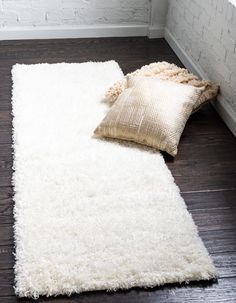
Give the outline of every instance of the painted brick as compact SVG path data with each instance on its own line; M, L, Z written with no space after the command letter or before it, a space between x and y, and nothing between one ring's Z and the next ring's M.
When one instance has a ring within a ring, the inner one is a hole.
M229 24L228 30L230 37L234 40L236 40L236 26L233 24Z
M199 22L199 18L198 20L197 17L193 17L193 27L194 31L200 35L201 36L203 35L204 25L204 24Z
M64 24L74 24L76 19L76 15L77 11L72 8L66 8L61 11L62 17L61 17Z
M57 10L53 9L55 10L50 10L46 12L45 17L45 19L47 23L47 25L57 25L61 23L61 11L59 10Z
M199 19L199 24L201 25L205 25L203 26L208 27L210 23L211 17L205 10L203 10L200 12Z
M205 41L208 47L206 50L208 53L209 51L209 57L212 51L210 50L214 50L214 51L217 55L220 60L224 61L225 59L226 53L226 49L224 45L221 42L213 33L206 29L205 28L203 35L203 41Z
M146 23L148 22L148 18L149 14L148 15L148 10L138 9L133 13L133 21L137 23Z
M217 1L216 6L217 13L218 11L221 15L223 13L224 9L224 3L227 1L223 0L217 0L216 3Z
M105 10L103 9L91 7L86 7L88 8L82 8L78 9L76 13L78 22L77 21L74 23L79 24L84 24L109 23L109 21L106 17L105 14Z
M99 1L93 1L92 4L94 5L91 5L95 8L117 8L117 7L119 8L120 7L120 3L117 3L117 0L101 0Z
M38 26L45 25L65 25L63 24L77 25L81 24L86 25L101 23L109 24L120 23L143 23L148 24L150 13L149 15L150 0L68 0L0 0L0 26L16 25L17 27L28 25Z
M222 86L221 93L230 104L236 114L236 25L236 6L227 0L169 0L169 5L167 19L167 27L169 31L195 63L199 65L212 81L219 83ZM183 10L185 14L183 19Z
M229 53L227 53L226 59L226 63L229 68L234 72L236 71L236 56Z
M116 23L125 23L129 21L129 20L133 20L133 10L131 9L107 9L109 8L105 9L105 16L109 21L113 20Z
M121 7L126 8L148 8L149 2L148 0L121 0L120 3L121 3Z
M188 5L188 9L191 13L193 17L194 16L198 18L199 17L202 10L201 6L199 6L199 4L197 2L193 1L189 1Z
M220 20L216 17L217 18L211 18L209 25L209 27L207 28L209 31L209 33L211 33L218 39L220 39L222 34L223 29L226 29L227 27L225 23Z
M1 11L0 14L0 26L5 26L3 27L10 26L16 26L18 23L18 15L16 13L12 12Z
M194 17L194 16L188 8L185 8L184 13L184 17L186 21L189 25L193 25Z
M232 91L233 89L236 95L236 70L235 73L232 73L230 79L230 85L232 89Z
M61 0L55 0L51 1L45 0L31 0L31 7L35 9L38 9L44 11L51 9L56 11L61 8ZM3 0L4 3L5 0Z
M60 4L62 8L69 8L73 9L74 7L74 9L81 8L85 8L90 5L90 1L84 0L62 0Z
M210 0L197 0L198 5L204 9L204 10L208 11L208 12L212 10L212 1Z
M235 8L232 3L228 2L227 3L227 7L225 12L225 16L228 21L232 21L233 20Z
M28 26L38 24L44 24L45 22L45 13L37 10L27 9L23 9L25 10L21 10L18 14L18 24L19 22L23 25Z
M21 11L27 8L29 8L31 7L31 3L30 0L20 0L16 1L10 0L4 0L2 3L3 10L10 11Z
M228 30L224 29L222 32L222 36L221 38L222 44L228 52L233 53L235 52L236 46L236 41L231 38L228 32Z

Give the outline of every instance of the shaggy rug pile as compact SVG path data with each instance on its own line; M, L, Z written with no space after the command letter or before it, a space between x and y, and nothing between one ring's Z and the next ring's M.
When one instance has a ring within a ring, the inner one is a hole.
M172 176L159 152L133 144L92 138L93 131L105 115L107 107L102 101L105 92L115 82L123 78L123 74L116 62L110 61L102 63L15 65L12 70L13 84L13 94L12 98L13 112L14 168L13 182L15 191L14 200L16 260L15 267L15 292L20 296L34 297L77 293L85 291L126 289L134 286L151 287L168 283L215 278L216 274L214 266L198 234L197 229L175 184Z

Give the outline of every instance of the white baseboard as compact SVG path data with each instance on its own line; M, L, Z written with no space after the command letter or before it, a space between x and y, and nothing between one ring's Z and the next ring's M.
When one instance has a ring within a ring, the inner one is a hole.
M169 31L166 27L165 31L164 36L166 40L186 68L193 73L197 75L201 78L209 80L207 76L198 64L195 63L192 59L185 51L178 42ZM236 113L231 109L229 104L224 98L222 95L219 95L216 102L212 103L213 106L219 114L224 121L225 123L235 136L236 136Z
M164 37L164 33L165 31L164 27L157 27L149 26L148 31L148 35L149 39L159 38L163 38Z
M219 95L216 102L212 103L213 106L219 114L224 121L225 123L234 135L236 138L236 114L230 107L224 98L220 95Z
M106 24L102 25L74 26L53 26L31 27L26 27L18 28L14 27L3 29L5 28L0 29L0 40L10 40L33 39L47 39L70 38L79 38L112 37L140 36L147 36L149 32L149 28L148 25L140 25L136 24L128 25L112 24L114 25ZM164 35L164 31L163 29L162 38Z
M84 38L107 37L112 37L147 36L150 38L164 38L164 27L151 27L145 24L141 25L137 24L128 25L112 24L104 24L102 25L73 26L46 26L36 27L26 26L21 28L19 27L12 27L4 28L0 29L0 40L11 40L34 39L43 39L76 38Z

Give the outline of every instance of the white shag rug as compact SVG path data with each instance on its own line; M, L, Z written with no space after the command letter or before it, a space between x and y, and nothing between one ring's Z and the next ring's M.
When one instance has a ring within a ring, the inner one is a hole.
M13 82L13 109L14 171L13 180L15 192L14 201L16 258L15 269L16 294L22 297L26 296L36 298L40 295L56 295L95 290L108 290L125 289L136 286L143 287L151 287L168 283L215 278L216 274L214 266L198 234L197 229L175 184L172 176L159 152L145 149L133 144L121 144L92 138L93 131L105 115L106 105L101 102L103 95L113 82L122 79L123 74L116 62L110 61L102 63L15 65L12 70Z

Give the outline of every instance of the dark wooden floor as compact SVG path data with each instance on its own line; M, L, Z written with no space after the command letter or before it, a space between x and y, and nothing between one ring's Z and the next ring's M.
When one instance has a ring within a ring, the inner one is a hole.
M78 302L83 303L134 302L138 303L169 302L185 303L190 302L236 302L236 144L236 140L209 104L190 118L185 130L181 141L178 155L174 161L169 157L165 156L167 163L173 174L191 213L199 228L200 234L218 269L220 276L217 283L192 283L186 286L170 285L149 290L139 289L115 293L95 292L67 297L50 298L50 299L41 298L38 302ZM11 128L11 78L10 71L13 64L17 63L68 62L101 61L113 59L118 62L125 73L133 70L151 62L164 60L182 65L167 43L163 39L151 40L144 38L105 38L103 39L44 40L29 41L0 42L0 303L21 302L29 302L29 299L18 299L14 296L13 285L14 280L13 269L14 259L12 255L13 247L13 228L11 175L12 171Z

